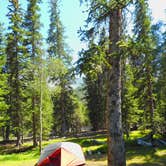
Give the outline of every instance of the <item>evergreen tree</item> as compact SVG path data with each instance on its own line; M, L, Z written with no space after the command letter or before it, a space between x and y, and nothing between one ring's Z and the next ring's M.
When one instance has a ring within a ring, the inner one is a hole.
M121 117L121 60L122 56L120 53L120 48L118 43L121 41L122 33L121 31L122 27L122 9L126 7L129 1L107 1L103 0L97 1L91 0L89 3L90 5L87 22L91 25L89 30L83 32L84 37L85 39L90 36L96 36L101 31L103 26L108 26L106 33L109 34L109 47L107 52L106 57L110 66L109 70L107 70L107 78L108 82L106 82L107 92L107 100L106 98L107 103L106 105L108 121L107 125L108 133L108 165L117 166L122 165L126 165L125 158L125 150L124 146L123 137ZM103 24L107 21L107 25Z
M49 57L64 59L68 58L65 50L64 35L64 29L60 19L60 14L59 5L60 1L58 0L50 0L50 23L49 28L47 41L49 44L48 49Z
M64 33L63 26L60 19L59 2L58 0L51 0L50 3L50 23L48 35L47 42L49 46L48 50L48 54L50 63L51 64L55 65L55 69L51 76L50 77L51 82L56 85L56 90L57 90L53 95L52 97L54 106L54 117L57 121L54 121L54 129L53 127L54 132L58 132L62 135L64 135L68 132L71 125L71 123L70 119L71 115L74 111L74 108L72 98L73 90L71 86L72 80L71 69L69 69L69 65L71 65L70 61L71 59L69 55L68 54L67 48L64 41Z
M89 112L89 118L92 126L92 130L95 131L102 129L105 129L106 125L105 120L106 117L105 112L105 106L104 85L101 83L105 83L103 81L102 74L99 74L99 77L95 80L92 79L87 77L86 75L85 81L86 87L85 85L86 96L85 96L87 101L87 105Z
M80 86L75 89L74 90L73 100L74 104L74 114L72 114L71 123L71 128L73 133L77 133L81 131L83 127L89 126L90 120L89 122L88 110L86 104L86 100L84 96L84 89L83 91L84 85L82 85Z
M54 107L54 121L53 130L54 134L58 134L63 135L67 134L71 128L71 115L74 114L74 108L73 97L74 93L73 89L71 85L72 81L73 81L72 74L68 68L66 66L61 59L54 59L56 60L51 60L52 63L49 63L49 79L52 85L53 84L54 86L52 95L52 99Z
M106 87L105 80L106 82L105 73L105 69L106 67L104 65L106 60L105 59L106 52L108 47L107 41L105 33L105 32L104 28L102 32L101 32L99 41L96 45L93 41L93 36L92 38L92 42L90 37L89 41L89 45L87 50L82 50L80 53L80 57L78 61L77 62L77 68L79 72L84 74L85 76L84 81L85 85L84 90L85 88L85 96L87 101L87 105L89 112L89 116L92 127L92 130L97 130L102 129L106 127L106 113L105 109L106 109L105 105L106 101Z
M0 26L0 135L2 135L4 141L6 138L5 132L9 116L7 115L7 111L6 111L8 108L8 106L6 102L6 96L8 92L7 83L7 75L5 69L6 71L5 66L6 60L7 56L6 58L5 47L6 41L3 33L4 31L3 25L1 23Z
M140 108L144 110L144 115L145 119L143 123L147 124L146 125L146 128L150 126L152 137L153 140L154 128L154 112L155 106L154 101L155 103L154 92L154 72L153 68L154 58L153 52L155 47L152 36L151 35L151 22L150 17L148 11L148 5L146 0L137 0L135 5L136 9L135 14L136 12L135 22L135 26L134 31L136 38L136 43L137 49L135 65L138 69L135 74L136 74L137 78L138 93L139 97Z
M155 115L155 128L159 134L161 134L164 138L166 134L165 124L166 122L166 85L165 81L166 75L166 32L165 30L162 34L162 31L158 37L158 38L160 41L160 43L157 39L157 42L161 44L158 45L158 50L157 50L159 55L158 66L157 74L156 74L158 79L157 82L156 88L157 98L157 107ZM158 30L159 29L161 29L166 26L166 25L159 24ZM154 30L156 30L155 28Z
M8 97L8 104L10 105L8 110L8 114L10 117L10 122L8 122L8 125L12 125L13 130L14 128L14 133L17 138L16 145L20 146L21 142L22 130L22 120L23 116L22 99L22 71L24 66L23 66L25 58L24 56L25 48L23 47L24 35L23 21L23 13L19 3L17 0L11 0L9 6L8 5L9 11L8 16L10 21L9 26L9 32L7 36L7 49L6 47L7 55L7 72L9 76L8 79L9 92ZM9 130L7 130L6 137L8 140L9 136Z
M24 26L26 27L27 31L26 40L25 44L28 50L29 56L29 62L30 62L28 67L29 75L29 83L30 89L29 97L31 98L30 107L32 122L33 142L33 146L37 146L37 139L40 126L39 112L40 98L40 93L38 89L40 89L40 80L39 82L40 75L39 70L40 72L40 68L42 61L42 57L43 51L41 47L42 45L42 37L40 33L40 29L41 25L39 18L40 20L40 13L39 15L40 7L39 9L40 0L28 0L27 14L25 18L25 21Z
M131 67L131 65L126 63L126 60L122 60L125 62L123 63L122 64L122 100L122 116L123 128L125 133L128 139L130 131L130 129L135 129L138 127L140 119L141 114L142 116L142 111L140 110L138 110L138 100L139 99L135 98L135 94L137 90L137 87L134 86L134 79L133 70Z
M121 40L122 16L122 7L118 7L116 8L110 12L109 23L109 39L111 43L109 49L109 54L112 54L111 58L109 58L109 62L111 66L111 70L109 73L109 79L110 83L108 95L109 95L109 101L108 105L110 106L108 112L109 119L108 124L109 122L108 131L109 134L108 139L108 144L109 148L108 155L109 156L108 161L108 165L116 165L114 166L122 165L126 165L125 156L125 150L123 140L122 124L121 119L121 59L122 55L120 55L120 49L117 43ZM118 156L115 154L119 154ZM120 148L121 150L118 149Z

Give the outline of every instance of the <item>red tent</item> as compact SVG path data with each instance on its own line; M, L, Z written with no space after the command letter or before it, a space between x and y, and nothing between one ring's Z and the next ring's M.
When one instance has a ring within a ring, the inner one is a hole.
M46 147L43 151L37 164L37 166L80 166L85 165L85 158L82 151L81 147L78 144L69 142L58 142L60 143L53 144Z

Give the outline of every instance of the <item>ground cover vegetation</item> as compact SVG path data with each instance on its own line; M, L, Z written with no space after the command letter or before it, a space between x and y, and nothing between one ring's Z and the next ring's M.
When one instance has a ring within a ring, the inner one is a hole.
M73 66L72 59L72 53L65 40L65 33L63 25L60 18L60 0L48 0L49 6L49 17L50 19L47 37L43 37L41 33L40 7L42 0L26 0L26 7L18 0L9 0L6 16L9 22L6 27L1 21L0 26L0 136L1 142L4 146L0 147L1 154L6 154L0 156L0 163L11 165L15 165L22 164L23 160L32 159L31 164L39 157L39 153L36 147L39 145L40 152L43 146L51 142L43 142L41 141L56 137L77 136L84 129L89 129L95 131L101 130L106 131L106 135L94 139L98 141L93 142L91 138L81 139L69 139L72 141L77 142L82 145L85 153L91 153L95 152L88 162L93 163L92 158L99 160L97 155L104 156L99 163L101 166L106 160L105 153L108 153L108 166L126 166L126 161L125 150L127 155L127 164L132 166L142 164L161 165L165 162L164 157L165 151L163 147L158 148L155 140L159 138L165 142L166 132L166 27L164 23L160 22L153 24L148 6L148 0L109 0L81 0L80 3L86 5L88 16L84 27L80 28L79 34L82 41L87 43L87 48L80 50L78 61ZM136 142L132 138L132 130L145 131L149 130L146 137L153 147L146 147L144 150L136 146ZM84 82L75 89L73 85L77 74L81 74ZM21 150L26 151L19 154L14 153ZM25 141L29 139L33 142L30 144ZM126 148L124 142L124 133L125 134ZM10 143L15 142L16 148ZM13 148L12 154L7 154ZM128 27L130 21L133 25ZM108 143L106 147L106 137Z
M137 138L139 138L144 136L149 132L135 131L130 133L132 134L131 135L129 140L125 140L126 142L126 151L127 165L130 166L136 166L134 165L141 166L146 166L151 165L160 166L164 166L166 162L165 158L166 152L166 151L165 147L156 147L155 149L151 147L144 147L137 145ZM87 162L88 165L91 166L95 165L100 166L105 166L107 163L106 158L107 148L106 139L105 135L101 134L93 135L95 136L87 137L87 136L76 138L72 137L66 138L59 138L43 142L44 147L51 143L54 143L62 141L71 141L77 143L82 146ZM31 142L26 142L22 148L21 153L15 152L19 149L13 144L9 144L4 146L1 146L0 151L0 166L3 165L3 166L14 165L20 166L27 165L32 166L38 161L40 152L39 151L39 147L33 148L35 147L31 146Z

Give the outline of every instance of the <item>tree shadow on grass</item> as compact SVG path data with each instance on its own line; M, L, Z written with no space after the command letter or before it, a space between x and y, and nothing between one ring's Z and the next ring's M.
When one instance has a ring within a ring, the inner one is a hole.
M33 146L29 147L26 147L25 149L25 147L21 149L21 152L24 152L22 153L20 153L20 150L16 152L11 151L2 155L1 154L0 162L7 161L20 161L18 160L23 161L29 159L34 159L38 158L39 154L39 150L35 150L33 147Z
M10 149L9 147L7 148L3 148L5 149L1 150L1 154L10 154L17 153L26 152L31 150L35 147L32 146L24 147L17 148L14 146L10 146Z
M166 166L166 153L164 153L160 154L160 151L165 150L165 147L161 147L158 149L159 148L145 147L141 147L137 146L139 147L131 147L127 149L127 159L129 160L133 160L131 164L128 164L128 166ZM134 157L137 160L137 161L134 161ZM140 159L141 161L140 163L139 161Z
M103 154L99 155L96 154L92 155L87 155L85 156L86 160L97 161L104 161L106 158L106 154Z
M97 145L102 145L103 143L103 141L97 141L96 138L104 138L101 136L96 137L98 136L93 136L91 137L87 137L73 138L67 140L70 142L74 142L82 146L83 147L87 147Z
M165 164L163 163L144 163L136 164L138 163L133 163L131 164L126 165L129 166L165 166Z

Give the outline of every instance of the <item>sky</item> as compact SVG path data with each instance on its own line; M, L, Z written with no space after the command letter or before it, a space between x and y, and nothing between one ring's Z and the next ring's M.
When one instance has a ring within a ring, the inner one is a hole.
M81 26L82 28L85 23L85 20L87 16L87 14L82 12L86 8L82 6L80 6L79 0L61 0L60 8L61 12L61 20L63 25L65 29L65 40L69 47L73 50L72 54L73 58L73 61L76 61L78 57L78 52L83 48L85 48L85 43L81 43L79 36L77 32ZM149 0L149 6L152 13L153 23L158 22L156 21L162 20L166 22L166 10L165 12L166 6L166 0ZM42 22L44 26L42 29L42 33L45 38L48 30L49 23L48 4L48 0L43 0L43 4L41 6L41 22ZM0 0L0 22L5 24L6 26L7 24L6 13L8 12L7 10L8 0ZM20 0L20 2L24 5L22 6L26 6L26 0Z

